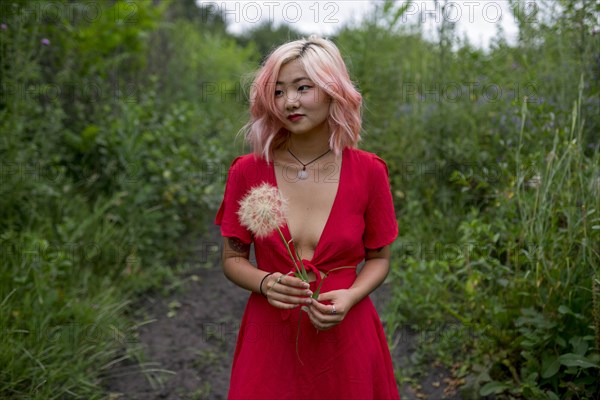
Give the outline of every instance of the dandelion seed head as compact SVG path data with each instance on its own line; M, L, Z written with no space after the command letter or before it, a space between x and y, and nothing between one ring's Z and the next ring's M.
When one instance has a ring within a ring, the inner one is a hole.
M282 226L285 222L285 213L287 202L279 192L277 188L267 183L261 185L251 189L247 195L240 201L240 207L238 211L238 215L240 223L254 234L255 237L262 238L271 234L277 227Z
M534 188L535 189L540 187L542 183L542 179L540 175L539 174L535 174L532 178L525 182L525 186L530 188Z

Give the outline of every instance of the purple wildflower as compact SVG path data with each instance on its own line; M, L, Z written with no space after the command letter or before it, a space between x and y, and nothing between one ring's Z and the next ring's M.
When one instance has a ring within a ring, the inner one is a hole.
M41 44L45 46L49 46L50 44L50 40L46 38L44 38L41 40Z
M7 30L7 25L5 23L1 23L0 25L0 29L3 30Z

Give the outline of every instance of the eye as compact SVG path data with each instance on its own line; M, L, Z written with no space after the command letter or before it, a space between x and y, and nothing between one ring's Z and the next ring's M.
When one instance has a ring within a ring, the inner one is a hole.
M308 90L312 88L312 86L308 85L302 85L298 87L298 91L304 91Z
M275 97L279 97L283 95L283 90L277 89L276 89L274 93L275 95Z

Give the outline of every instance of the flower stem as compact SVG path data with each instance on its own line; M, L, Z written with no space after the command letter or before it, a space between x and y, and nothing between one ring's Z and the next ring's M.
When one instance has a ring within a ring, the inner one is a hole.
M301 258L296 248L294 247L297 259L299 262L301 267L301 271L300 274L302 275L302 279L307 282L308 282L308 275L305 268Z
M299 313L298 320L297 333L296 338L296 352L298 359L303 366L304 364L300 357L299 350L299 340L301 324L302 314L302 310L301 308Z
M285 246L292 261L297 272L300 274L300 271L295 258L292 253L291 249L280 228L276 227L277 231ZM301 277L304 278L304 276Z
M324 272L324 276L323 276L319 285L316 289L312 297L316 299L318 296L325 279L329 276L329 274L338 270L352 268L356 268L352 266L342 266L344 267L340 267L334 268L326 272Z

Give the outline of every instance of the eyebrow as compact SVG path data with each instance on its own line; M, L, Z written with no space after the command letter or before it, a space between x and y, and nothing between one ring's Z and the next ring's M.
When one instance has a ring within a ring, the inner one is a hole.
M305 77L300 77L293 80L292 83L296 83L303 80L308 80L310 81L312 79ZM278 81L277 80L276 85L280 85L284 84L284 82Z

